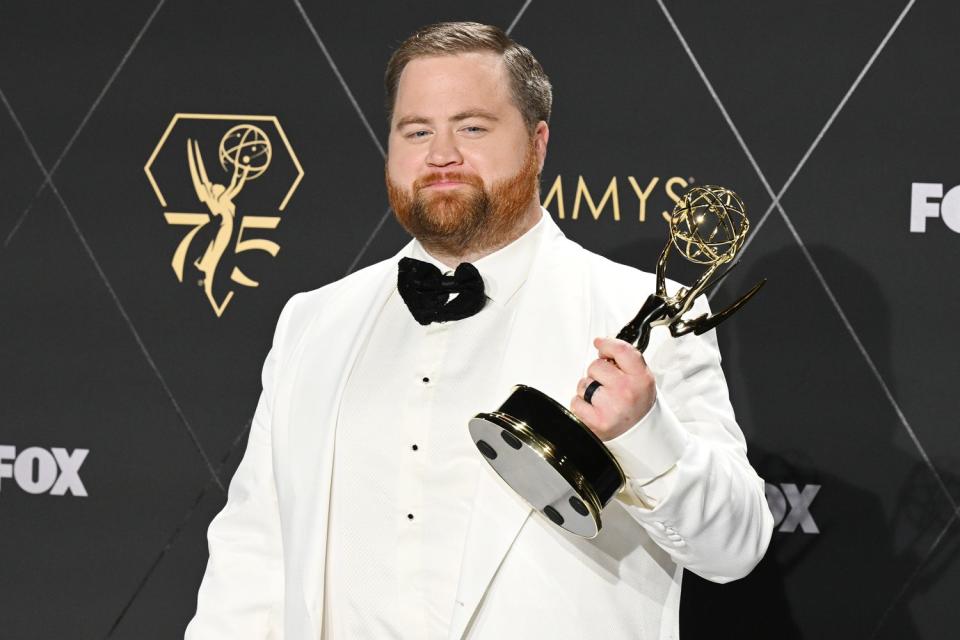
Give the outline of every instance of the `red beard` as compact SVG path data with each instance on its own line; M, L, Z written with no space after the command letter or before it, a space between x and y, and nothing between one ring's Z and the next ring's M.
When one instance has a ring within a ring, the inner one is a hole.
M496 249L512 240L514 232L538 190L539 171L535 147L531 144L523 166L516 175L497 181L487 190L480 176L455 172L434 172L414 182L412 193L393 182L387 172L386 183L389 201L399 223L428 249L446 255L457 256ZM430 192L423 191L424 187L443 181L459 181L467 185L454 190Z

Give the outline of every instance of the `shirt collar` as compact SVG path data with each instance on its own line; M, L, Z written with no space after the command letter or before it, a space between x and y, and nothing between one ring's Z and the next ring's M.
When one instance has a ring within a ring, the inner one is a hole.
M509 244L479 259L473 263L483 278L485 295L495 304L501 306L506 304L524 283L530 270L539 238L546 229L545 219L546 215L541 207L541 217L535 225L521 236ZM428 262L439 268L442 273L447 274L454 273L452 269L429 254L418 240L414 240L410 257Z

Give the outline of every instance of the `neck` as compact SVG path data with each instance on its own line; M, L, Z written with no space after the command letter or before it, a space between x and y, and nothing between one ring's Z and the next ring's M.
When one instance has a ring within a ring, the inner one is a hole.
M452 269L464 262L474 262L510 244L534 227L540 219L542 214L539 199L534 199L519 218L511 231L498 243L476 249L468 248L465 252L456 254L448 253L437 247L424 244L424 249L433 257Z

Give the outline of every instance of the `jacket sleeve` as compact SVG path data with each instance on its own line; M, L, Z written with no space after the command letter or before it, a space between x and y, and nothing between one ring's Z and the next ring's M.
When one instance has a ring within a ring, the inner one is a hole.
M271 421L275 379L285 332L293 302L291 300L281 314L272 346L263 366L262 377L263 387L252 423L245 453L229 487L226 505L213 520L208 530L209 561L198 594L196 614L186 629L185 640L261 640L283 638L283 564L280 520L273 471Z
M747 460L745 439L736 421L720 363L720 354L714 330L697 337L692 334L676 339L667 337L647 359L657 381L657 398L652 409L637 425L607 444L624 469L628 481L618 499L658 545L680 565L709 580L724 583L747 575L765 554L772 533L773 519L766 502L763 482ZM691 317L708 311L706 302L702 297L690 313Z

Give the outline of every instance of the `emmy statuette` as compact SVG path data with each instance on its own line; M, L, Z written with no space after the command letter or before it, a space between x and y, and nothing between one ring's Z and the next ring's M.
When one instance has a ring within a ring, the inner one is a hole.
M526 385L516 385L505 402L494 412L477 414L469 422L470 435L483 457L510 487L553 523L576 535L592 539L601 531L601 511L623 487L626 479L614 456L586 425L567 409L542 392ZM616 336L634 345L642 352L648 346L652 327L666 326L674 338L690 333L698 335L710 330L741 308L764 285L763 280L721 312L689 319L683 318L699 295L718 285L729 273L733 265L718 275L718 269L732 261L742 247L749 228L744 205L734 192L716 185L692 188L677 204L672 213L669 227L670 237L658 260L656 268L656 291L649 296L637 315ZM688 261L705 266L705 271L691 287L682 287L671 296L666 289L666 265L672 250L680 252ZM600 383L594 382L587 388L587 401Z

